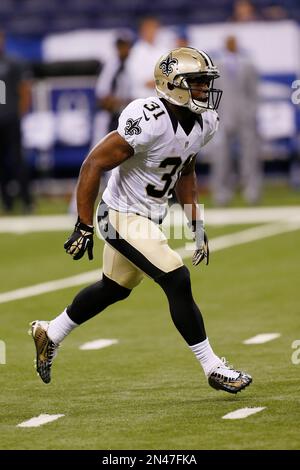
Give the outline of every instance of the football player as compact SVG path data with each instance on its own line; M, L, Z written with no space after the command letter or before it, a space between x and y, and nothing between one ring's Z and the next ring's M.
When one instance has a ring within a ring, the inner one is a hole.
M31 323L31 332L36 347L37 371L43 381L49 384L52 362L60 343L72 330L114 303L127 298L145 275L149 276L162 288L168 299L171 316L176 327L200 363L211 387L235 394L249 385L253 379L248 374L234 369L214 353L207 337L201 313L193 298L189 271L178 254L171 249L159 226L166 213L168 197L175 190L178 200L183 207L195 237L196 249L193 255L193 264L197 265L203 261L208 265L209 259L208 239L206 235L197 202L195 158L201 147L211 139L218 127L217 108L223 91L214 88L214 81L220 73L206 52L190 48L178 48L161 57L156 64L154 75L158 96L134 100L122 112L117 130L110 133L94 147L83 163L78 180L77 195L78 218L74 231L64 245L66 252L78 261L87 251L89 259L93 259L93 213L101 175L104 171L114 169L96 213L97 229L105 239L102 279L80 291L66 309L50 322L37 320Z

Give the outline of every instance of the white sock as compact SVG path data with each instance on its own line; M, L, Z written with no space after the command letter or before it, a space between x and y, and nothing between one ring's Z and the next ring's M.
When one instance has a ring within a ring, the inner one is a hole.
M214 367L223 363L218 356L216 356L211 347L208 338L205 340L195 345L189 346L194 353L199 362L200 362L206 376L208 376Z
M71 320L67 313L65 309L61 314L57 316L54 320L50 321L49 326L47 332L48 337L57 345L61 343L61 342L72 330L78 326L76 323Z

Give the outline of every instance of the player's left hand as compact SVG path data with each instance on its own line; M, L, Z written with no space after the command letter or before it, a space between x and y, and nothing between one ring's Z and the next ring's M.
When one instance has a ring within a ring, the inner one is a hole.
M78 260L82 258L87 249L89 260L93 260L93 240L94 228L81 222L78 217L78 219L73 232L65 243L64 246L66 252L72 256L74 260Z
M195 267L204 260L206 265L210 264L209 263L209 251L208 238L201 221L197 221L190 224L194 234L194 238L196 246L196 249L193 255L192 259L192 263Z

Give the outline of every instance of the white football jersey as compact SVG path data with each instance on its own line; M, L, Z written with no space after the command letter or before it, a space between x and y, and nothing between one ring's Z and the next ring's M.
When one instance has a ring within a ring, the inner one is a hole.
M159 222L163 219L167 211L167 201L170 196L183 169L207 142L211 139L218 127L218 114L214 111L209 110L198 116L191 132L187 135L174 115L168 111L163 102L157 97L150 97L146 99L137 99L130 103L123 111L119 119L118 132L134 149L134 155L113 170L106 189L103 194L103 199L109 207L121 212L136 213L150 218L154 221Z

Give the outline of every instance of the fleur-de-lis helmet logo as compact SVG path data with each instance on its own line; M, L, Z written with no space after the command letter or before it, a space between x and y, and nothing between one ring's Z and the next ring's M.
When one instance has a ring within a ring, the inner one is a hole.
M173 58L171 53L170 53L165 60L164 60L160 63L159 67L162 71L162 73L166 75L168 77L173 71L174 66L178 64L178 60L175 58Z

